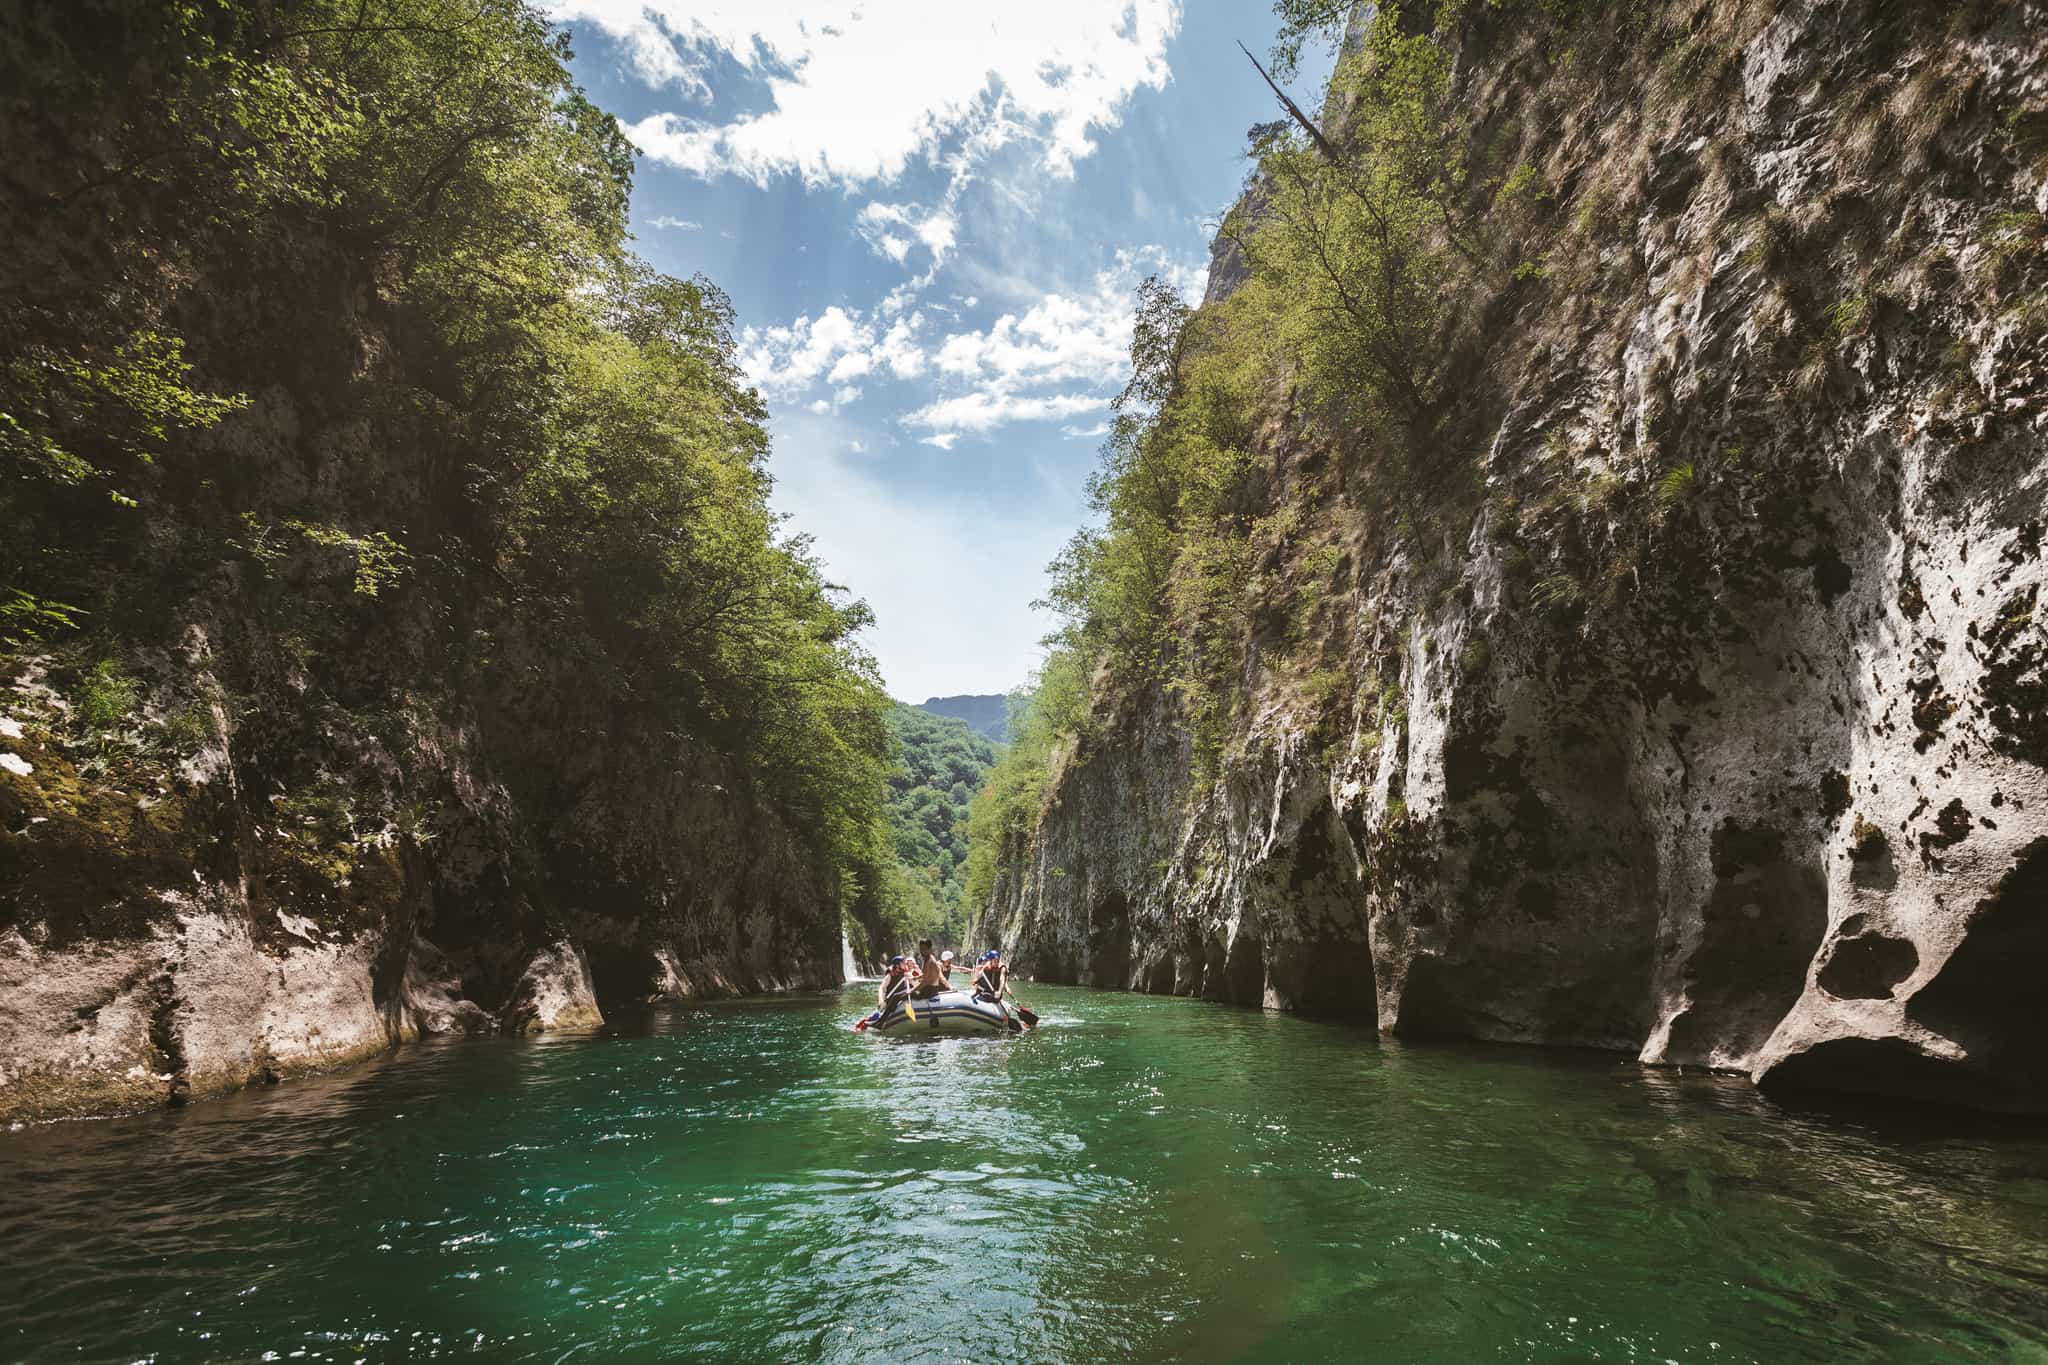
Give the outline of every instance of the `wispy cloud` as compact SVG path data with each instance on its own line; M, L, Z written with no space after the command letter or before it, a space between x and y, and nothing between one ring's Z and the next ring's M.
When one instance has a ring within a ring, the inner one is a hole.
M921 248L928 254L925 277L916 287L929 282L957 242L958 221L950 207L927 209L915 205L872 202L864 207L856 219L856 229L876 252L899 264L906 264L913 250Z
M963 432L980 434L1013 422L1064 418L1108 408L1110 400L1107 395L1078 393L1042 395L1019 395L984 390L941 400L909 413L902 419L905 425L933 430L944 435Z
M1132 309L1138 282L1146 273L1161 273L1186 293L1200 288L1200 268L1170 259L1160 247L1120 252L1111 267L1098 273L1089 289L1047 292L1022 311L1004 313L985 327L943 332L925 309L891 317L883 306L870 313L834 306L785 326L743 330L740 339L741 364L750 379L773 399L795 400L822 416L862 397L856 383L922 381L923 394L903 405L898 425L926 433L924 443L950 450L958 434L984 434L1013 423L1071 419L1101 413L1125 380ZM1098 437L1108 429L1101 423L1063 427L1069 436Z
M903 425L927 430L983 433L1013 422L1065 419L1105 410L1126 378L1132 310L1138 281L1147 273L1159 272L1184 292L1199 280L1198 267L1172 261L1162 249L1152 247L1119 253L1113 266L1097 274L1090 290L1048 293L1022 312L1004 313L986 328L952 333L931 350L932 367L952 391L902 416Z
M696 222L668 215L662 215L646 220L647 225L659 229L687 231L695 231L700 229L702 225Z
M751 381L771 396L797 395L818 381L839 382L850 376L839 369L848 356L864 355L875 339L873 330L855 314L833 304L816 317L803 317L788 325L759 329L748 327L740 333L740 365Z

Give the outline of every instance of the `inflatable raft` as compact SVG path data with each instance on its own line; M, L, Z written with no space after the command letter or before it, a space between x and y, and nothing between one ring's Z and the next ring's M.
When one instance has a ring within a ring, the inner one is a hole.
M908 1012L903 1001L896 1002L885 1012L871 1014L855 1026L857 1031L879 1032L899 1036L924 1036L956 1034L1002 1033L1021 1030L1024 1025L1014 1012L996 1002L962 991L947 991L933 998L910 1001Z

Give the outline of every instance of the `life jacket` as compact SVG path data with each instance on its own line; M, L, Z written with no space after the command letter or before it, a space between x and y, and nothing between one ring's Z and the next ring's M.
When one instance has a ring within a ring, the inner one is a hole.
M981 983L978 993L993 999L1000 997L1004 982L1002 962L992 961L983 966L981 973Z
M892 968L884 985L883 998L886 1005L899 1001L909 994L911 988L907 968Z

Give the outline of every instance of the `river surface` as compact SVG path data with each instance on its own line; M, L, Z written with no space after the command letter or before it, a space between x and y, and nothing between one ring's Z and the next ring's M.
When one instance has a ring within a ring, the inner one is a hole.
M906 1041L849 1034L864 993L661 1010L605 1036L419 1046L369 1068L148 1116L0 1131L0 1360L341 1360L447 1357L517 1360L1123 1361L2048 1359L2048 1130L1791 1114L1727 1080L1642 1069L1610 1058L1508 1048L1396 1045L1362 1029L1173 999L1039 987L1024 993L1045 1023L1024 1038Z

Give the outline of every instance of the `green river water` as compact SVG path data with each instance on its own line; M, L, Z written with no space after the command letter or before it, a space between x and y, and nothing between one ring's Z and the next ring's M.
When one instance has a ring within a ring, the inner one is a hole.
M601 1036L420 1046L371 1067L160 1114L0 1131L0 1359L342 1360L450 1357L516 1360L1191 1361L2048 1359L2048 1129L1789 1113L1727 1079L1647 1070L1613 1058L1510 1048L1397 1045L1360 1028L1156 997L1040 987L1024 992L1045 1022L1028 1037L910 1042L849 1034L865 992L672 1009Z

